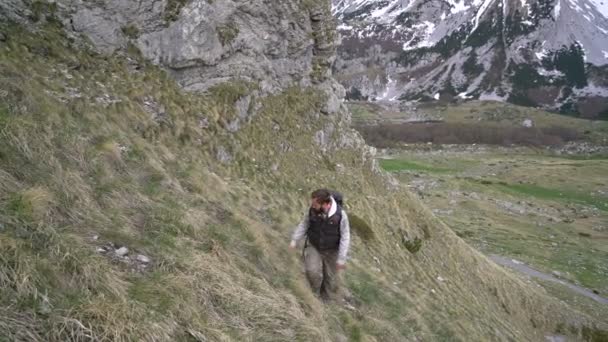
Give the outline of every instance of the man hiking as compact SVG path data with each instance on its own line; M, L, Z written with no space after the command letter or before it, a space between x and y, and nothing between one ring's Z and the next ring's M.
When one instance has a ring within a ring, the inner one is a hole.
M306 275L314 292L320 295L323 300L335 299L338 291L338 271L345 269L350 240L350 228L347 214L341 207L341 196L337 201L330 191L325 189L320 189L313 192L311 196L311 206L293 233L290 248L295 249L298 241L305 237L304 260Z

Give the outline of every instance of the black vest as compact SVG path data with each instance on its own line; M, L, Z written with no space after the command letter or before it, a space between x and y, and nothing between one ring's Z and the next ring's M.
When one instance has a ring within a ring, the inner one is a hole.
M311 208L309 211L309 227L307 233L308 240L318 251L338 250L341 236L340 233L340 226L342 210L338 204L336 213L332 216L326 219L323 214L318 214Z

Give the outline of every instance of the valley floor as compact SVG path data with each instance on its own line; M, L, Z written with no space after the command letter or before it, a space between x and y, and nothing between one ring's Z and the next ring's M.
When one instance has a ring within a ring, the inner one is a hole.
M425 146L394 150L380 160L381 166L394 174L424 201L436 214L463 239L486 255L501 255L492 259L517 267L530 275L532 269L543 276L540 282L551 294L598 318L606 320L608 289L608 185L605 176L608 171L608 158L598 157L558 156L539 149L489 147L477 146L441 148ZM592 294L595 300L583 297L584 294ZM581 290L575 293L565 285Z

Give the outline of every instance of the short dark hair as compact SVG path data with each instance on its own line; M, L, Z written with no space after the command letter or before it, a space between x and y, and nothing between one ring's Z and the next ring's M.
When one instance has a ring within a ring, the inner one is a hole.
M329 190L325 189L320 189L313 191L310 198L315 199L322 204L331 202L331 194Z

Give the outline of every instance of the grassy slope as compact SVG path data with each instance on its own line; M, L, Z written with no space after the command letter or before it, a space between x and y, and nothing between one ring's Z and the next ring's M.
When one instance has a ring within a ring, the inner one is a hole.
M9 340L222 340L335 340L339 334L354 340L540 340L559 325L589 321L494 265L468 247L405 191L387 192L384 179L371 172L371 160L362 159L360 150L344 149L333 154L331 163L312 142L312 136L327 120L317 120L321 99L315 91L295 88L260 101L261 108L253 121L237 134L227 133L221 126L232 114L232 96L206 97L183 93L159 70L146 64L140 71L131 71L125 57L103 57L76 46L51 27L35 35L13 27L6 29L9 42L0 44L1 101L0 114L0 335ZM365 241L355 234L352 259L345 279L357 303L355 312L338 305L323 305L309 292L296 254L286 249L289 233L306 205L307 193L321 183L343 190L351 209L369 223L375 238ZM153 260L145 272L134 272L131 266L98 253L95 248L110 242L127 245L133 254L142 252ZM151 98L164 106L167 115L161 120L153 120L143 104ZM404 237L424 239L422 249L414 256L401 245ZM214 158L220 149L230 152L234 162L224 165ZM239 84L222 89L239 93L244 88ZM333 162L347 167L340 175ZM200 124L203 117L210 119L208 128ZM280 142L288 142L291 147L281 151Z
M435 182L435 187L425 191L425 202L431 207L448 213L442 217L458 234L477 247L489 253L496 253L525 261L545 272L560 271L566 279L597 291L604 296L608 296L608 272L605 261L608 257L606 223L608 219L608 196L599 192L606 188L605 175L608 170L608 164L604 159L573 160L540 154L508 153L490 149L484 153L446 153L434 156L427 153L412 153L391 159L402 166L400 171L406 171L399 177L405 182L426 180L429 184ZM447 173L438 173L434 170L450 165L456 168ZM514 210L510 211L499 203L512 203Z

